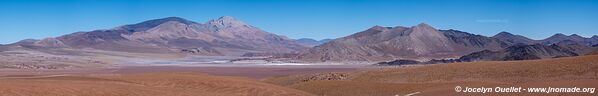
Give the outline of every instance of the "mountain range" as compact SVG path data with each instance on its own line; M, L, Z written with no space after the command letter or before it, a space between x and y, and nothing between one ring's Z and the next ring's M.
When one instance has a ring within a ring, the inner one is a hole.
M57 37L39 40L27 39L12 44L0 45L0 51L19 49L37 50L48 49L88 49L140 53L154 53L177 54L182 53L187 54L217 56L255 56L278 55L304 61L315 61L319 62L332 61L385 61L401 59L422 61L443 59L482 60L511 60L549 58L582 55L596 50L598 43L598 36L587 38L574 34L570 35L558 34L542 40L535 40L519 35L512 34L508 32L501 32L491 37L473 34L453 29L445 30L437 29L424 23L409 27L398 26L392 27L374 26L366 30L344 37L333 39L316 40L307 38L293 40L287 37L270 33L229 16L224 16L204 23L199 23L176 17L170 17L145 21L140 23L124 25L109 29L73 33Z
M296 42L305 46L312 47L326 43L332 40L333 39L327 39L317 40L309 38L302 38L294 40L296 41Z
M375 26L364 31L330 41L330 42L315 47L301 53L297 58L308 61L376 61L401 60L407 60L428 61L428 60L468 58L486 58L483 56L500 57L500 59L481 59L484 60L512 60L510 58L518 58L523 55L511 55L503 56L504 54L511 53L515 54L522 51L528 53L534 57L540 58L582 55L597 49L591 47L597 44L596 36L589 38L582 37L574 34L569 36L558 34L543 40L534 40L520 35L516 35L506 32L500 32L494 36L490 37L483 36L452 29L448 30L438 30L425 23L422 23L415 26L409 27L398 26L394 27L389 27ZM567 42L571 44L557 44L562 42ZM501 53L499 54L489 54L491 53Z
M199 23L176 17L171 17L146 21L140 23L121 26L105 30L98 30L86 32L78 32L54 38L48 38L37 41L30 40L16 43L12 45L35 47L58 48L75 48L80 49L87 48L112 51L137 52L170 53L183 52L187 52L200 55L241 55L250 52L282 52L280 53L296 52L308 48L284 36L273 34L247 24L230 16L225 16L203 23Z
M566 45L554 44L549 46L540 44L527 45L521 44L520 45L516 45L500 50L494 51L486 50L469 54L464 56L459 59L462 61L499 61L522 60L530 60L546 58L551 58L566 57L584 55L587 53L591 52L597 48L590 48L586 46L579 46L578 44L572 45Z
M380 61L394 59L427 59L450 58L456 58L474 52L484 50L498 50L509 46L510 44L502 42L500 40L479 35L472 34L456 30L438 30L424 23L409 27L398 26L394 27L389 27L375 26L364 31L353 34L349 36L336 39L322 45L314 47L308 51L301 54L298 58L308 60L331 61Z

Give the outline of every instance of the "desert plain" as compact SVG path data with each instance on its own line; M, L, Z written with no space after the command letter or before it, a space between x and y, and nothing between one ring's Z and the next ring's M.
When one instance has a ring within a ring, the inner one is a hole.
M577 87L594 88L598 87L598 54L582 56L535 60L511 61L492 61L457 63L404 66L359 66L337 65L311 65L253 66L137 66L106 68L72 69L64 70L12 70L8 69L0 70L0 95L7 96L102 96L110 95L115 96L236 96L240 95L253 96L358 96L375 96L414 95L418 96L459 95L535 95L539 96L554 95L573 95L577 96L586 95L591 96L597 93L465 93L455 92L455 86L482 87L509 87L513 86L522 87Z

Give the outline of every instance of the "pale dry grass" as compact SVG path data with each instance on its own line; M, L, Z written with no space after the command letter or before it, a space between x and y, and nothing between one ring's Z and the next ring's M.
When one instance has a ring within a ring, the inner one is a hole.
M454 86L461 86L480 87L484 86L491 87L508 87L512 86L535 87L589 87L598 88L598 55L592 55L588 56L583 56L538 60L516 61L478 62L431 65L399 68L387 68L380 70L373 70L358 72L349 72L349 79L345 80L338 80L316 81L303 82L297 79L311 75L297 75L271 78L263 81L274 84L291 87L318 95L335 96L384 96L405 95L411 93L420 92L415 95L430 95L432 96L445 95L538 95L542 96L547 95L572 95L576 96L583 95L593 95L586 93L553 93L549 94L541 93L492 93L482 94L458 93L454 91Z
M213 76L200 74L184 73L145 73L143 74L129 74L119 75L97 76L62 76L50 77L28 78L4 78L0 79L0 96L310 96L311 94L298 90L265 83L245 78L218 76Z

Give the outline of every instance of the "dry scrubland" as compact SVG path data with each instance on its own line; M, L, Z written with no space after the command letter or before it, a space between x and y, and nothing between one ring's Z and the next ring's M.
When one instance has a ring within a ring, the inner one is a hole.
M245 78L217 76L213 76L201 74L183 73L147 73L143 74L114 75L94 76L66 76L44 77L1 77L0 82L0 96L242 96L246 95L253 96L310 96L311 94L298 90L261 82Z
M380 70L339 73L323 73L328 75L316 74L287 76L270 78L264 81L266 82L298 89L318 95L337 96L356 96L373 95L380 96L403 95L414 93L418 95L481 95L483 94L462 93L458 93L454 91L455 86L459 86L480 87L484 86L491 87L509 87L513 86L534 87L589 87L598 88L598 55L583 56L538 60L515 61L478 62L464 63L444 64L424 66L418 66L398 68L384 68ZM486 95L593 95L586 93L553 93L549 94L543 93L519 93L515 94L499 93L487 93Z
M202 69L212 75L202 74L193 70L203 70L201 69L191 69L164 68L172 71L159 70L138 72L134 69L127 69L118 74L103 73L99 74L71 74L67 76L60 76L44 75L40 76L30 75L8 75L0 76L0 96L81 96L221 96L225 95L232 96L244 95L255 96L296 96L315 95L338 96L383 96L404 95L414 93L418 95L538 95L594 95L598 93L591 94L585 93L519 93L515 94L499 93L482 94L462 93L457 93L453 90L455 86L472 87L509 87L513 86L532 87L591 87L598 88L598 55L590 55L586 56L569 57L539 60L478 62L399 67L367 68L359 71L343 72L322 71L323 73L282 76L264 74L268 76L279 76L267 78L261 81L247 78L257 74L229 73L236 70L245 73L253 73L262 71L240 70L236 69L213 71ZM263 72L293 71L277 69L273 71L265 71ZM213 75L230 75L230 76L211 76ZM233 77L231 76L245 76L247 77Z

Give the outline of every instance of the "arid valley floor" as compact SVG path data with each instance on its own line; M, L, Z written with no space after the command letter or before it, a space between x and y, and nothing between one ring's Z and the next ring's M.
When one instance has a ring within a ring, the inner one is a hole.
M512 86L533 87L589 87L594 88L598 87L598 55L585 55L587 56L567 57L550 59L515 61L491 61L426 65L394 67L355 66L338 68L330 67L305 67L301 68L285 67L203 67L199 66L193 67L160 66L150 67L99 68L72 70L0 70L0 95L5 96L104 96L108 95L117 96L236 96L241 95L260 96L269 95L288 96L309 96L313 95L328 96L367 96L422 95L434 96L443 95L536 95L540 96L551 95L595 95L596 93L474 93L459 93L454 91L454 86L485 87L508 87ZM314 65L294 65L298 66L316 66Z

